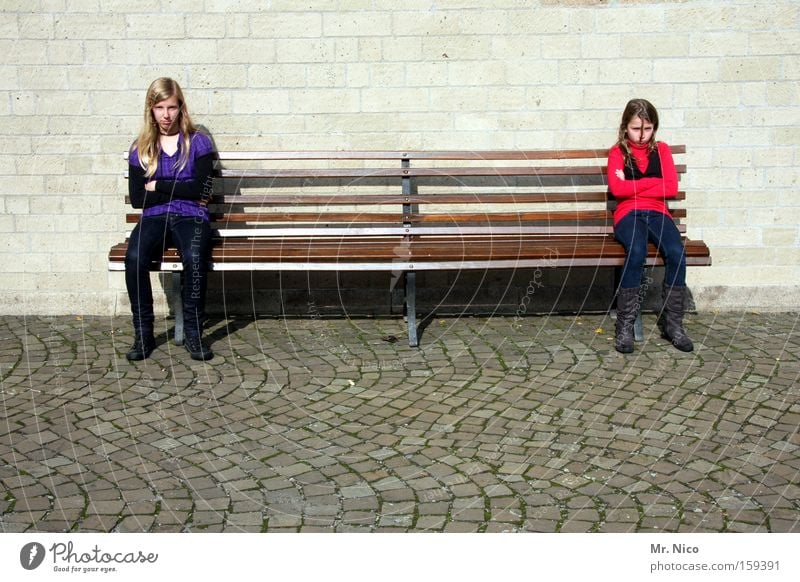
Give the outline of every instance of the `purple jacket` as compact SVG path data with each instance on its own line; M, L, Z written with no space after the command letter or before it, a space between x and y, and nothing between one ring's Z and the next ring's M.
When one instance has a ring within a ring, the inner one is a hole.
M184 168L178 172L176 168L183 145L183 137L179 135L177 151L172 157L161 151L157 172L152 178L144 178L145 170L141 167L138 152L134 145L129 156L129 195L133 208L143 208L142 216L151 216L170 213L182 216L197 217L209 221L208 207L199 203L201 199L210 197L212 190L212 178L214 155L213 145L209 137L202 133L198 132L191 135L191 143L190 156ZM157 182L155 192L147 192L144 187L147 182L153 180Z

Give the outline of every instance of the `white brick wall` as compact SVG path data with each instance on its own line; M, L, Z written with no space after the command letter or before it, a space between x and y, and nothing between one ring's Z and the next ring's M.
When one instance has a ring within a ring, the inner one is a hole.
M661 139L688 145L689 234L703 237L712 248L714 267L690 270L689 280L700 308L758 308L797 309L800 304L800 214L798 126L800 122L800 2L704 1L587 0L325 0L298 4L296 0L44 1L7 0L0 7L0 237L0 313L124 313L122 275L106 273L106 251L125 232L121 154L138 130L145 87L155 76L174 76L182 83L195 118L212 132L220 149L485 148L605 147L612 143L622 106L632 95L650 98L662 112Z

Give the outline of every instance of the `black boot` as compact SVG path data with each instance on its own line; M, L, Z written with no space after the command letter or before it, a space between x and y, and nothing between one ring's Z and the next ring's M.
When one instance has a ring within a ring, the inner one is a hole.
M149 357L155 348L155 340L152 332L142 331L136 331L135 338L133 344L130 349L126 354L126 358L130 361L140 361Z
M200 361L208 360L214 357L213 353L207 345L203 341L201 336L187 334L184 340L184 344L192 359Z
M672 345L678 349L685 352L692 352L694 347L691 340L686 334L683 328L683 317L685 312L686 290L686 286L664 286L663 293L664 302L663 306L662 327L662 337L671 341Z
M632 288L619 288L617 295L617 315L615 331L615 348L618 352L627 354L634 352L634 323L638 315L640 304L639 291L639 287Z

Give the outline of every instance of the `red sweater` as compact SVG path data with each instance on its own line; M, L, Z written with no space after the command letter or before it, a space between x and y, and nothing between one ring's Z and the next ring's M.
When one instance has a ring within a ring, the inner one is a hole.
M648 173L649 157L649 145L642 146L627 142L639 172L645 176L638 179L630 179L632 168L626 170L624 154L618 144L614 146L609 151L607 170L607 178L609 189L618 202L613 216L615 225L627 214L634 210L648 210L670 215L666 205L666 199L675 198L678 191L678 179L671 151L665 142L657 142L657 152L661 167L660 176L646 176L659 171L654 172L652 167ZM617 169L626 172L626 179L622 180L616 175Z

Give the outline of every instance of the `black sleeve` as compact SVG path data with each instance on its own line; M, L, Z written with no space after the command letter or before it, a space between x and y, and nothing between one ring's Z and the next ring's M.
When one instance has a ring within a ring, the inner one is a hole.
M149 192L145 190L145 184L147 180L145 177L145 170L138 165L129 165L129 177L128 181L130 202L133 208L142 209L170 202L171 197L160 192Z
M196 159L193 179L189 181L156 180L156 192L169 198L189 200L199 200L211 197L213 177L213 166L215 154L212 152Z

